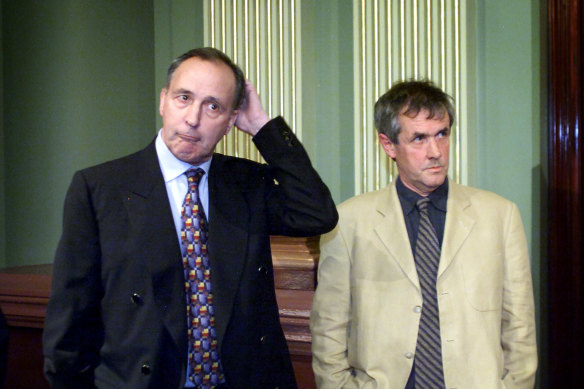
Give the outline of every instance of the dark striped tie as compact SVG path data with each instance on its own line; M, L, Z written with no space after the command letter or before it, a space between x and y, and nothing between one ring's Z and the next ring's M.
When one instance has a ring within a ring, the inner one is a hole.
M435 230L430 221L428 212L429 198L421 198L417 203L420 217L414 257L421 288L423 303L418 334L414 364L415 364L415 383L416 389L432 389L445 388L442 363L439 315L436 287L436 283L440 253L440 247Z

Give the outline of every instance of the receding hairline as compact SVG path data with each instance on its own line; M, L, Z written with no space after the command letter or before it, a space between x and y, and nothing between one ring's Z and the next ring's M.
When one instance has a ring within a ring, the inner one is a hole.
M205 62L212 63L216 65L219 65L227 69L232 76L235 84L236 80L236 76L233 71L231 67L219 58L206 58L198 56L194 56L189 58L188 58L181 62L174 70L170 75L166 86L168 87L178 69L182 67L181 66L190 61Z
M235 110L239 109L245 98L246 87L245 75L239 66L228 56L222 51L212 47L201 47L190 50L175 58L168 67L165 88L169 88L177 68L184 62L185 62L192 58L198 58L212 62L222 62L230 68L235 78L235 90L233 108Z
M164 88L167 92L171 90L170 86L174 79L176 73L182 66L190 61L204 62L211 63L217 66L224 67L232 77L233 85L232 92L233 95L231 101L232 109L234 110L238 109L235 107L237 96L237 78L230 66L220 59L216 58L206 58L195 56L193 56L181 62L173 71L168 83Z

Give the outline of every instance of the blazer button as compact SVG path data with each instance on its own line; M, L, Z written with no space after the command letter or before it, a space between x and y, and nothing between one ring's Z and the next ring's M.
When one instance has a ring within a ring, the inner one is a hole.
M146 363L142 365L141 369L141 373L146 376L146 375L150 375L151 371L151 368L149 364Z
M135 305L141 305L142 301L142 299L141 295L137 293L133 293L131 297L131 302Z
M262 265L261 264L258 268L258 271L259 273L267 276L269 272L268 268L266 266Z

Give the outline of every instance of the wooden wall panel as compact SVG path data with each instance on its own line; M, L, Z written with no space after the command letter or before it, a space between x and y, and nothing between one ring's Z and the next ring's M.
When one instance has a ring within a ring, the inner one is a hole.
M0 306L6 317L10 330L9 354L6 387L11 389L48 388L48 384L43 375L42 340L42 331L51 285L51 265L39 265L0 270ZM306 389L315 389L314 378L311 366L311 337L309 327L309 317L315 285L315 273L318 260L318 237L304 238L271 237L276 289L281 321L288 344L299 388Z
M0 305L6 317L10 332L9 336L7 372L5 387L11 389L50 388L43 375L42 336L42 329L46 312L46 307L49 298L51 278L50 273L51 265L40 265L38 266L28 266L10 269L3 269L0 273Z
M580 0L548 0L549 30L549 196L549 323L548 333L549 383L550 388L569 388L584 387L584 376L581 368L584 352L584 208L584 143L582 135L584 115L584 6Z

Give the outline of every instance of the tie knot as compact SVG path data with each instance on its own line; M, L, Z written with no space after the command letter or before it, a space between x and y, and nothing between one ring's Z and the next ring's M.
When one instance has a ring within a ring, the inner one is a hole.
M421 212L425 212L430 202L430 199L427 197L426 197L419 199L416 203L416 205L419 211Z
M192 168L188 170L185 173L187 177L189 184L194 183L198 183L203 175L206 174L204 170L200 168Z

